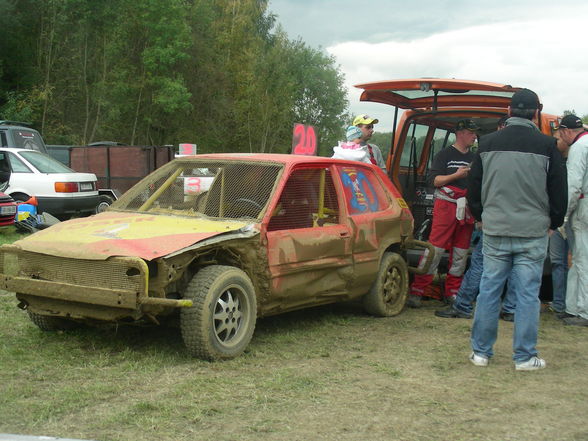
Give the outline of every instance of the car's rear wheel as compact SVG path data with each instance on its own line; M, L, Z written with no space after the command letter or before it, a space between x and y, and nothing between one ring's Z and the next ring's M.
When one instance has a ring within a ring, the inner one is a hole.
M189 353L193 356L209 360L231 359L242 353L251 340L255 326L257 314L256 296L253 285L246 273L236 267L217 265L212 265L202 269L192 278L187 287L183 297L193 301L193 307L181 309L181 330L183 339Z
M57 331L68 330L73 329L77 327L77 323L73 321L59 317L48 316L35 313L27 310L30 320L43 331Z
M113 203L113 199L109 196L105 195L101 195L99 201L99 202L96 207L95 211L97 214L103 212Z
M402 310L405 304L407 298L409 283L408 267L402 256L396 253L390 252L385 252L382 258L376 279L370 290L363 298L363 306L368 313L378 316L393 316L399 314Z

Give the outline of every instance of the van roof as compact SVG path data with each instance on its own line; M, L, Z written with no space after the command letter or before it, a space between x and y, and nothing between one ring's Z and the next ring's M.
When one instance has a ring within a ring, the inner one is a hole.
M0 125L21 127L32 128L33 124L32 123L16 121L6 120L0 120Z

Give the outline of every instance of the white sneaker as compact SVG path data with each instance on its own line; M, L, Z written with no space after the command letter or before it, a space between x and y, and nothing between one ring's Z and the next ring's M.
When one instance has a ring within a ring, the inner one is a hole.
M469 355L469 360L476 366L480 367L484 367L488 366L489 360L488 358L480 355L478 355L473 352Z
M528 361L519 363L515 363L515 369L522 371L530 371L542 369L546 368L546 360L542 359L535 356L529 359Z

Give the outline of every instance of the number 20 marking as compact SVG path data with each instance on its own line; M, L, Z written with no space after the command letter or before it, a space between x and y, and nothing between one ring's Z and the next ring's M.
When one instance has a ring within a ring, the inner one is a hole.
M306 126L302 124L295 124L293 135L293 154L304 155L316 155L317 142L315 130L313 126Z

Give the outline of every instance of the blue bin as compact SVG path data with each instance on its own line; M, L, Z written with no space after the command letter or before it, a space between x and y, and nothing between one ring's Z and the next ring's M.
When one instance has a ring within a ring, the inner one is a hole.
M37 208L35 205L29 204L18 204L17 206L17 210L16 215L15 217L16 221L21 221L29 217L29 216L33 216L36 217L37 213Z

